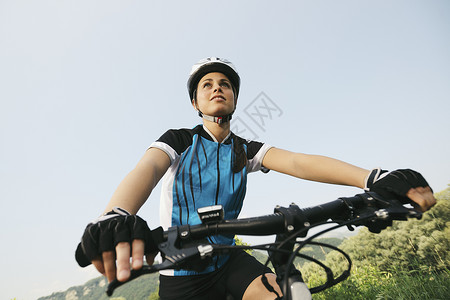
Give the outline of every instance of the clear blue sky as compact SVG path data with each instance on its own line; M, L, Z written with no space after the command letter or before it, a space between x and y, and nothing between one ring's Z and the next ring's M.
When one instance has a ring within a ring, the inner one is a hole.
M391 169L408 167L421 171L436 192L445 189L450 182L450 1L436 1L220 1L52 1L0 0L0 197L2 205L0 261L1 265L2 299L34 299L85 281L96 276L91 268L81 269L76 265L73 253L86 224L100 214L119 182L134 166L149 144L169 128L192 127L200 122L188 101L186 82L191 65L199 59L208 56L225 57L234 62L243 78L236 119L262 141L287 150L331 156L366 168L381 167ZM287 205L293 201L302 206L308 206L359 193L358 189L302 181L272 173L250 175L247 197L242 216L251 216L270 213L276 204ZM278 106L269 119L268 110L260 109L260 113L266 113L264 126L258 126L247 113L261 106L261 92ZM158 189L139 213L154 227L158 224Z

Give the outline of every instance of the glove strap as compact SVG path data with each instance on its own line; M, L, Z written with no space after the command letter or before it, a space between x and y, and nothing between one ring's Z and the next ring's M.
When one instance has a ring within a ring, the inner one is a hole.
M107 220L114 217L121 216L127 216L132 215L127 211L119 207L114 207L112 210L102 215L90 223L91 224L95 224L101 221Z
M385 170L383 170L380 168L374 168L376 169L372 169L371 171L365 179L365 185L364 190L366 191L370 191L370 189L375 182L380 179L384 177L389 174L389 171Z

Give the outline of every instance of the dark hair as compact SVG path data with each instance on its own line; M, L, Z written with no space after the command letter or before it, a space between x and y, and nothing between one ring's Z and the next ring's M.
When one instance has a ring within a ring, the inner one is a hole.
M232 134L233 147L234 161L232 169L234 173L237 173L241 171L247 164L247 157L242 140L236 136L237 135Z

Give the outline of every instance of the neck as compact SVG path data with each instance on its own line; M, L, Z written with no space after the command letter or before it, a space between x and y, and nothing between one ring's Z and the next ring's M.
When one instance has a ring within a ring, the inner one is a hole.
M219 143L223 142L223 140L227 137L230 132L230 122L227 122L219 124L203 119L203 124L211 133L216 139Z

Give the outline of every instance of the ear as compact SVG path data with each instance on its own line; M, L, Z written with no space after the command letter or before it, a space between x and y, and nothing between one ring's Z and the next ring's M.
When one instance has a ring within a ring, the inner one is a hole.
M193 107L197 112L198 110L196 100L195 98L191 100L191 103Z
M195 110L198 111L197 101L196 99L197 89L195 89L193 93L193 98L191 99L191 103Z

